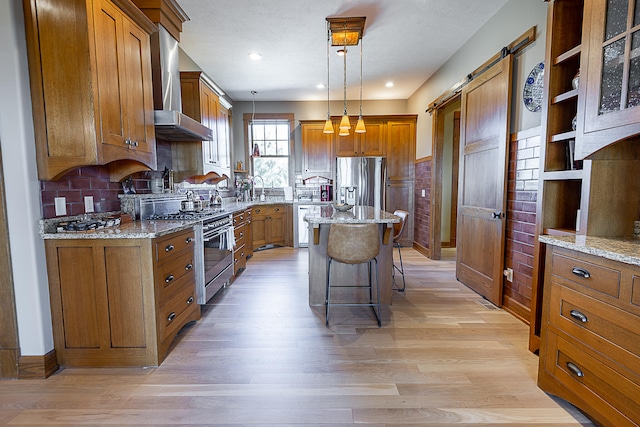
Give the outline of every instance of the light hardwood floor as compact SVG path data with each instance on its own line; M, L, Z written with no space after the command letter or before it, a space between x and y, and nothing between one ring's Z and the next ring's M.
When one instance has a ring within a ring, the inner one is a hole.
M365 424L380 427L469 425L474 426L568 426L591 425L584 416L564 402L557 402L536 387L537 357L527 350L528 328L518 320L487 303L455 280L455 259L450 256L442 261L431 261L410 248L403 249L407 282L406 295L395 293L392 306L383 310L383 327L378 329L369 308L338 307L332 314L330 329L325 327L323 309L309 308L307 286L307 253L305 249L280 248L257 252L237 281L204 307L202 320L183 329L165 362L159 368L137 369L65 369L45 380L0 381L0 425L79 425L234 426L341 427Z

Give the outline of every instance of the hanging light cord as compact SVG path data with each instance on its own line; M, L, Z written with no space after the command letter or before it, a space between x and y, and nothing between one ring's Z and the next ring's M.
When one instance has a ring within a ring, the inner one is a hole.
M344 68L343 73L344 77L343 81L344 91L344 113L345 117L347 115L346 90L346 77L347 55L346 45L347 31L347 25L345 21L344 28L344 43L343 48Z
M327 54L327 120L331 119L330 118L330 61L330 33L328 20L326 24L327 32L327 44L326 48Z
M362 40L360 40L360 104L359 119L362 119L362 79L363 75L362 70Z

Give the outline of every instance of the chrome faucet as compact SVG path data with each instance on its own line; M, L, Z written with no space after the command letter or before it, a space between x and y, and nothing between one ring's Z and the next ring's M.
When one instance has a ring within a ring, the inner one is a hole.
M254 181L253 192L254 190L253 198L255 201L255 182L257 178L261 178L260 179L262 183L262 188L259 200L261 201L265 201L266 200L264 184L264 180L261 176L257 175L255 176L254 177Z

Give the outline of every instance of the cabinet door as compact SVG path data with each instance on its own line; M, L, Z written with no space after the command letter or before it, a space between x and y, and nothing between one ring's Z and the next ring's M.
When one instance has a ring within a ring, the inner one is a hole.
M302 168L304 176L316 176L332 177L333 165L334 161L333 156L333 134L323 134L324 122L318 122L316 123L305 123L301 124L302 132L302 159L303 163Z
M155 154L155 135L153 111L154 110L153 101L151 68L150 57L149 36L134 23L124 20L124 54L126 70L126 78L124 87L126 91L126 110L129 138L136 152L151 153Z
M258 248L267 244L266 224L266 220L267 216L265 207L257 207L253 209L252 220L252 230L251 232L253 245L253 249Z
M385 130L385 123L381 121L365 121L366 128L366 132L362 134L358 134L360 139L360 145L361 155L366 156L384 156L385 152L385 145L386 139Z
M94 7L97 81L99 110L98 131L101 143L123 148L127 146L124 142L128 140L127 129L128 125L125 111L126 107L126 78L124 64L125 60L123 34L123 17L121 12L111 3L107 1L95 1Z
M415 146L416 130L415 119L399 121L391 120L387 122L387 153L391 153L387 158L387 178L390 180L408 180L414 178Z
M579 94L582 110L582 123L578 124L583 133L576 139L582 156L586 156L611 143L636 134L640 133L640 64L640 58L637 53L640 49L640 10L633 10L640 7L637 2L626 0L585 0L583 50Z
M285 206L274 206L270 208L270 213L268 214L266 227L267 233L267 243L270 244L285 245L287 217Z
M202 123L206 126L214 131L212 141L203 141L204 155L204 162L211 165L218 165L219 161L218 144L217 139L218 117L219 104L217 95L207 86L203 84L200 95L201 97Z
M221 168L230 169L230 152L229 145L230 141L229 136L229 117L228 110L221 105L219 105L217 121L217 140L219 165Z
M337 131L333 134L338 136L335 137L335 146L336 156L341 157L345 157L360 156L360 141L355 132L351 131L348 135L344 136L337 135Z

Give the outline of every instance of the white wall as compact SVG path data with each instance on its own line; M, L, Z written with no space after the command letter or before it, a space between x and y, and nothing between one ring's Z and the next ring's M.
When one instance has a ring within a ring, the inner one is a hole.
M432 156L432 127L431 116L425 112L429 104L503 48L533 26L537 27L536 40L516 56L514 63L514 83L512 104L514 108L512 114L511 133L540 125L540 113L531 113L523 106L522 95L524 83L531 69L538 63L544 60L547 3L540 0L511 0L430 78L408 99L408 111L418 115L416 158Z
M42 217L40 207L40 184L37 178L35 148L31 107L22 7L21 0L0 1L0 38L2 45L0 49L0 142L2 151L7 207L7 214L18 325L20 352L22 356L43 355L53 349L53 342L44 246L38 232L38 220Z

